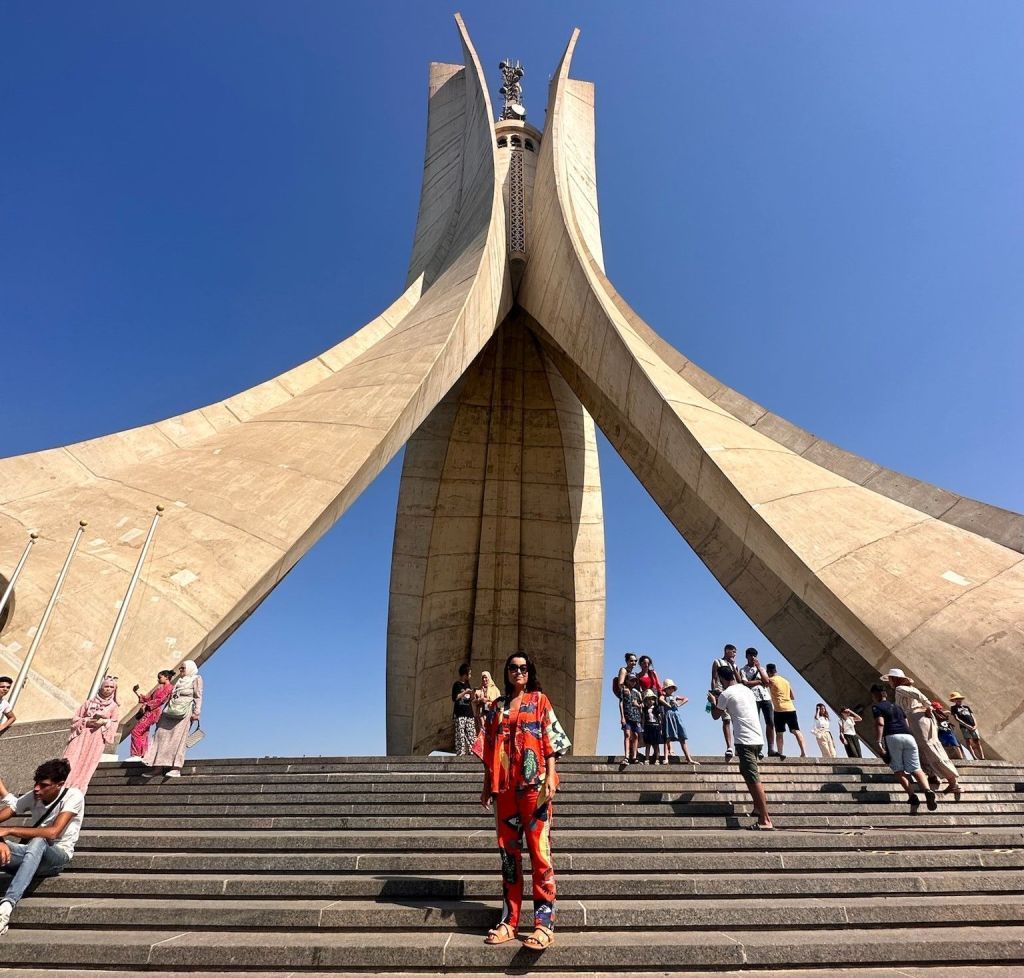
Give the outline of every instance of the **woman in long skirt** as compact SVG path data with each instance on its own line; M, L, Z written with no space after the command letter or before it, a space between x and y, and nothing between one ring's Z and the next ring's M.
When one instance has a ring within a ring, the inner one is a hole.
M154 768L164 768L166 777L180 777L185 757L187 736L192 723L200 720L203 692L203 683L194 660L186 660L179 668L173 691L156 726L155 735L145 757L145 764Z
M522 941L524 948L538 952L553 944L556 888L550 841L553 799L559 785L555 762L571 745L538 681L535 664L524 652L514 652L505 663L505 696L496 702L485 729L484 763L486 768L480 802L489 810L494 805L499 853L501 857L504 903L502 918L484 940L493 946L516 940L523 895L522 851L524 840L530 855L533 889L533 931Z
M117 698L117 677L106 676L102 682L97 695L84 702L75 715L64 757L71 765L71 771L66 782L67 787L75 787L85 793L101 757L106 749L117 742L118 734L119 705Z

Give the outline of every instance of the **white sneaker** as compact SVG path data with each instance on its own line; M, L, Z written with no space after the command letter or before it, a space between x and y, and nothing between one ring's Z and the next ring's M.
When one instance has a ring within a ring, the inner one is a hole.
M0 937L4 936L8 931L10 918L13 911L13 906L8 902L5 901L0 904Z
M137 756L131 756L125 759L124 763L144 763L144 758Z
M165 775L166 778L181 778L181 770L173 769L166 772Z

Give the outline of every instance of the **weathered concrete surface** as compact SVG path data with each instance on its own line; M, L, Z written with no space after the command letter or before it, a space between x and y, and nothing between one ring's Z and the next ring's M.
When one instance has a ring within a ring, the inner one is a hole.
M776 423L770 436L757 428L766 415L743 399L717 389L708 397L709 380L662 343L651 346L653 333L619 299L589 249L592 205L584 189L592 183L593 88L567 77L576 34L553 81L535 188L535 241L518 296L551 357L604 432L665 513L743 609L833 707L863 701L865 686L886 668L899 665L939 697L958 686L985 705L987 741L1003 756L1018 757L1024 728L1021 686L1006 683L1007 664L1021 664L1024 648L1024 559L1018 550L935 517L949 499L847 460L828 468L805 457L815 443ZM891 497L908 493L910 505Z
M502 684L504 658L516 649L528 649L538 663L543 685L576 747L587 753L596 747L603 665L604 599L604 545L596 439L592 421L520 320L509 318L471 368L410 440L404 460L393 554L388 639L388 753L423 753L452 746L450 689L460 662L470 660L476 681L486 669Z
M0 737L0 777L9 789L18 794L31 790L35 768L44 761L63 756L69 734L69 722L64 719L27 723L17 722Z
M0 461L0 554L20 553L26 530L38 527L41 537L18 585L17 603L0 645L0 667L9 672L18 666L80 517L90 523L17 711L26 720L67 716L84 697L157 502L168 504L112 666L124 687L152 684L155 672L188 657L202 662L258 604L382 469L473 361L511 306L504 217L493 138L492 111L479 62L459 20L466 67L436 66L431 75L431 129L439 128L438 115L456 114L455 137L445 145L441 195L426 191L415 252L416 274L405 293L383 314L346 341L301 366L228 400L166 421L83 443ZM437 160L427 160L425 182L432 180Z

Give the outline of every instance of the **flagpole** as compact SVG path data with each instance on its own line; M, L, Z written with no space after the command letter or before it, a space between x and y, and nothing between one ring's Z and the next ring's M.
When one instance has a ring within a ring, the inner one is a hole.
M70 547L66 558L27 652L8 697L10 703L13 707L26 682L31 664L42 638L52 611L59 596L77 547L87 525L86 520L81 520Z
M96 696L108 669L115 644L120 632L132 597L140 577L143 565L152 541L158 523L164 510L164 505L157 505L156 510L149 531L138 558L135 569L120 607L101 659L89 693L90 698Z
M2 619L3 613L13 592L15 584L26 562L30 552L39 534L33 531L29 535L29 540L25 547L20 559L0 599L0 619Z

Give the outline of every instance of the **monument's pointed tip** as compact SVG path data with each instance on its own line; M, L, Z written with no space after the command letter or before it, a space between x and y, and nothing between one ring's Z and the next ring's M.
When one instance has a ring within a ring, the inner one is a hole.
M558 68L554 76L553 80L567 77L573 56L575 47L581 33L580 28L575 27L572 31Z

